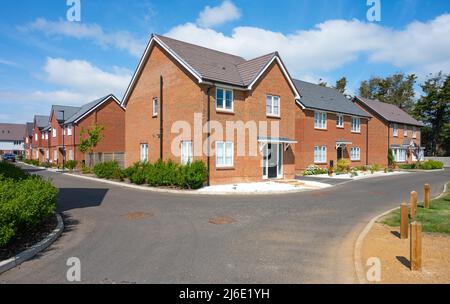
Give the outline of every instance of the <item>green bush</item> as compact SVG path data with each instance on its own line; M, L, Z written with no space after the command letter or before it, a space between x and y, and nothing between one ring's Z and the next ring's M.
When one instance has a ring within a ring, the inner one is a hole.
M123 171L124 175L134 184L147 184L154 187L164 186L167 187L175 187L187 189L197 189L203 186L207 177L207 169L205 165L202 161L198 161L185 165L179 165L170 160L166 162L160 160L153 164L145 163L137 163Z
M401 169L408 170L412 169L416 169L416 164L400 164L397 166Z
M28 176L28 178L17 180L0 175L0 247L6 246L13 238L19 234L24 234L35 228L54 214L56 206L57 194L57 189L49 182L44 180L40 177L36 176Z
M334 170L338 173L342 173L344 172L346 173L350 172L350 164L349 160L345 159L340 159L337 163L336 170Z
M417 167L420 169L424 170L428 170L443 169L444 165L442 162L433 160L432 161L431 159L421 163L417 163Z
M113 161L108 162L100 163L94 166L93 171L96 176L100 178L110 179L121 180L123 179L123 173L117 162Z
M0 164L0 175L3 175L4 178L9 178L17 181L18 180L22 180L28 178L29 178L30 175L20 168L12 164L7 162L1 161Z
M65 167L70 170L74 170L78 165L78 162L74 160L69 160L65 162Z
M388 165L390 168L395 167L396 164L394 154L392 149L388 149Z
M304 176L318 175L322 174L326 174L329 172L326 169L315 166L309 166L303 173Z
M39 166L40 164L38 160L28 159L24 161L25 163L31 165L35 166Z

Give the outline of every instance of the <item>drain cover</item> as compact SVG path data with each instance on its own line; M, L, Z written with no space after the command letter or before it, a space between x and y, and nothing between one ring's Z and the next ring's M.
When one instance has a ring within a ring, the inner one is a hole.
M209 223L211 224L218 225L225 225L232 224L237 222L236 220L230 217L226 216L221 216L223 217L216 217L209 219Z
M134 212L132 213L128 213L121 216L127 219L132 221L135 220L140 220L148 218L153 216L153 214L152 213L140 212Z

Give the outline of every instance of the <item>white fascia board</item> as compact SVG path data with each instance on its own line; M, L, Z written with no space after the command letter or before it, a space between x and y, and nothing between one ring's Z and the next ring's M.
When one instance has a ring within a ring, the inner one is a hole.
M280 59L277 55L274 55L274 56L266 65L248 87L249 90L253 90L252 89L254 85L265 72L275 60L276 60L281 68L284 75L288 81L291 87L295 94L296 94L295 99L300 99L300 95L292 81L292 80L284 65Z
M202 76L186 62L172 50L162 41L156 36L153 36L150 40L148 44L136 70L128 87L122 100L121 106L126 109L126 104L130 94L137 80L138 76L141 72L145 63L149 53L155 43L156 43L160 46L180 64L185 68L197 79L199 83L202 83Z
M103 104L111 98L120 106L121 106L120 101L113 95L111 94L107 96L100 102L95 106L93 107L87 112L80 117L75 120L72 124L75 124L82 120L84 118L97 108Z

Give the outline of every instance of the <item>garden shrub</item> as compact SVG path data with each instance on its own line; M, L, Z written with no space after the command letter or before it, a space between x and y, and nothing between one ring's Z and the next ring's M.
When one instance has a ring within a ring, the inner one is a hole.
M0 173L0 247L6 246L13 238L19 234L24 234L37 227L44 221L54 214L56 208L57 194L57 189L49 182L37 176L30 176L17 180L13 178L7 178Z
M328 172L328 170L315 166L309 166L303 173L304 176L318 175L323 174L327 174Z
M110 179L121 180L123 179L123 173L121 169L116 161L108 161L110 162L105 162L97 164L94 166L93 171L96 176L100 178Z
M4 178L10 178L17 181L18 180L22 180L28 178L30 175L20 168L10 163L1 160L0 165L0 175L3 175Z
M424 170L428 170L443 169L444 165L443 162L432 160L430 159L426 161L421 163L417 163L417 167L420 169Z
M24 161L25 163L31 165L35 166L39 166L40 164L38 160L28 159Z
M69 160L65 162L65 167L70 170L74 170L78 165L78 162L74 160Z
M342 173L343 172L348 173L350 170L350 164L349 160L345 159L341 159L337 161L336 172Z
M202 187L208 175L207 168L204 163L200 161L195 161L197 162L190 163L182 167L182 174L184 186L190 189L198 189Z

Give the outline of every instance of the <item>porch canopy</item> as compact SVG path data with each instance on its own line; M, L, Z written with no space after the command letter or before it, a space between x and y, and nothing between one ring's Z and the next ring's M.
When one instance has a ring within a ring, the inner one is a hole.
M294 144L299 143L295 140L289 139L290 138L280 137L266 137L258 136L258 142L262 145L269 143L274 144L282 144L284 145L284 149L287 150L291 144Z
M343 140L340 140L336 141L336 149L341 148L342 148L348 145L352 145L352 142L350 141Z

